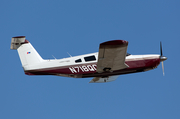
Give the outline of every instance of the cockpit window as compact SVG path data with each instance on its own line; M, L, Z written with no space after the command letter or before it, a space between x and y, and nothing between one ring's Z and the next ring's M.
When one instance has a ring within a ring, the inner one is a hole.
M126 53L126 56L128 56L132 54Z
M94 55L92 56L84 57L84 58L86 62L91 61L95 61L96 59Z
M75 60L76 63L82 62L82 60L80 59Z

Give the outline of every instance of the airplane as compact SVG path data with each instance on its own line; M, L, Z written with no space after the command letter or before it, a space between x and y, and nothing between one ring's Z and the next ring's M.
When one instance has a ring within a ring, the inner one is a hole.
M12 37L10 50L11 49L17 50L21 61L22 66L26 75L51 75L68 77L77 78L84 78L95 77L88 83L100 83L109 82L113 81L117 79L119 75L133 73L142 72L154 69L162 62L163 76L164 74L164 68L163 61L167 60L167 57L163 56L162 47L161 41L160 44L160 50L161 54L160 55L156 54L142 55L132 55L128 53L127 54L128 41L122 40L113 40L101 43L99 46L99 52L88 54L66 58L60 59L53 59L47 60L42 58L27 39L26 38L25 36L15 36L17 37Z

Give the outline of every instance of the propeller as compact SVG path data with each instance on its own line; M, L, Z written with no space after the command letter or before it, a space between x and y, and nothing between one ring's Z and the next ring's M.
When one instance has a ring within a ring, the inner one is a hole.
M160 55L161 53L160 58L161 63L162 61L162 65L163 77L165 75L164 70L164 65L163 61L167 60L167 57L163 56L162 45L161 41L160 44Z

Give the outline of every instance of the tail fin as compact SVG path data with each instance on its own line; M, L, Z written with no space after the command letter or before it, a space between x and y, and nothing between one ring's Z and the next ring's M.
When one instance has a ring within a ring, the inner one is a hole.
M27 67L29 65L31 65L42 62L43 60L42 58L34 48L29 41L25 39L25 36L16 36L18 37L13 37L11 41L11 45L10 49L14 49L15 50L17 49L23 68L24 66Z

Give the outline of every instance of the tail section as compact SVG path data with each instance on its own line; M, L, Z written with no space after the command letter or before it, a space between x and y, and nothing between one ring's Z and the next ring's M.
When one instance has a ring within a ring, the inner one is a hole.
M42 62L43 60L42 58L34 48L29 41L25 39L25 36L19 36L17 37L13 37L11 41L11 45L10 49L12 49L17 50L21 61L23 67L28 67L28 66L36 64Z

